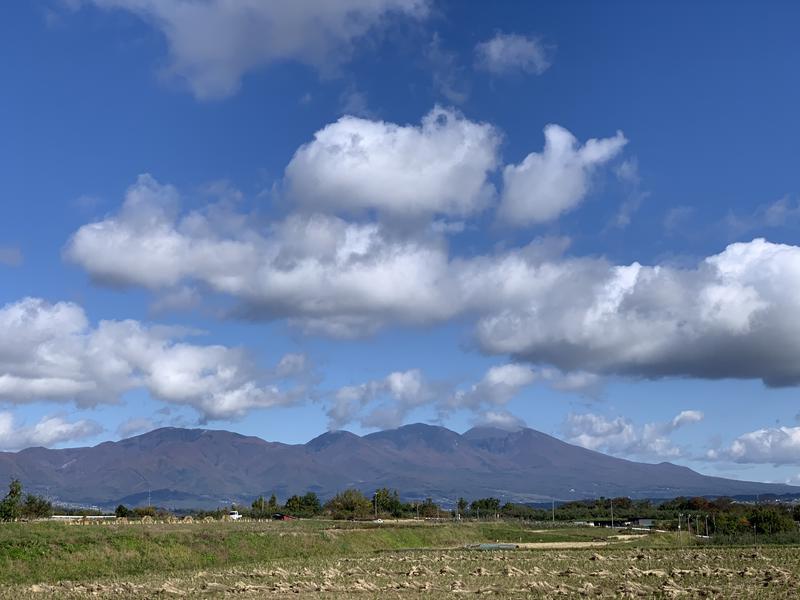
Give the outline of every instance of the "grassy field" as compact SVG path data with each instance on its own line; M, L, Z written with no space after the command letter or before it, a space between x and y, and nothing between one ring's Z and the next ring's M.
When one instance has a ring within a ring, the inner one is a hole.
M483 593L525 597L677 597L759 598L794 597L800 574L800 550L790 547L691 547L671 533L632 537L606 529L538 529L513 523L474 523L452 524L393 523L375 524L302 521L298 522L95 525L69 525L61 523L7 524L0 526L0 598L57 597L248 597L397 597L404 596L447 597L457 593ZM519 544L518 550L489 551L464 548L471 544L500 541Z
M543 531L506 523L465 523L460 525L419 523L386 524L310 521L287 522L229 522L178 524L79 525L49 522L0 524L0 583L32 583L65 580L79 581L108 576L130 576L142 574L222 567L290 558L341 557L378 551L429 548L450 548L472 543L501 541L534 542L586 541L608 534L608 530L598 529Z

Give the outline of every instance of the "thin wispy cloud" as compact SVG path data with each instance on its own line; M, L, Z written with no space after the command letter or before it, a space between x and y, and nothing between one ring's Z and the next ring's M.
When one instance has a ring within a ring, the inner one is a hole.
M185 2L177 0L80 0L71 4L75 7L92 6L107 10L124 10L139 17L162 33L166 39L169 51L168 63L162 74L166 77L183 81L197 98L206 100L226 98L238 91L243 77L248 73L287 60L309 65L323 73L333 73L355 53L357 40L393 18L425 19L429 11L428 0L340 0L322 3L306 0L298 0L288 3L279 2L208 0L200 2Z
M20 248L16 246L0 246L0 265L11 267L17 267L22 265L24 259L23 254Z
M539 39L518 34L497 32L492 38L479 43L475 48L475 64L478 69L487 71L495 75L507 75L517 72L536 75L542 75L552 64L554 50L552 46L547 46Z

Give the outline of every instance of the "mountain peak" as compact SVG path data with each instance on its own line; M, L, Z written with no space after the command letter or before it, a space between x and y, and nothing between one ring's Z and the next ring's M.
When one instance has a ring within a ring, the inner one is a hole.
M145 443L154 444L172 442L193 442L203 435L208 430L193 428L161 427L139 434L127 438L123 438L119 443L128 444L141 444Z
M458 447L461 438L459 434L444 427L420 423L414 423L394 429L381 431L367 435L364 439L373 442L389 443L399 449L403 449L413 446L424 446L439 451L451 451Z
M438 425L434 425L418 422L400 426L396 428L379 431L368 435L391 434L398 434L407 435L411 434L422 435L435 435L443 433L447 434L458 435L457 433L445 427Z
M360 436L346 430L330 430L314 438L304 445L312 450L319 451L328 448L334 445L361 440Z

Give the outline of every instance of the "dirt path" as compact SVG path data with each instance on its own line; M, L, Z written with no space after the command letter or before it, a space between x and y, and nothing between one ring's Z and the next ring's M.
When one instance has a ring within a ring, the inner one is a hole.
M609 545L609 542L605 541L575 541L573 542L567 541L561 542L537 542L517 543L518 548L525 549L576 549L583 548L604 547Z
M642 539L649 534L619 534L617 535L609 536L609 539L612 539L622 541L628 541L638 539Z
M551 542L538 542L516 543L517 547L523 549L575 549L586 548L605 547L611 545L617 546L630 542L641 537L637 535L620 535L618 536L613 536L607 541L573 541Z

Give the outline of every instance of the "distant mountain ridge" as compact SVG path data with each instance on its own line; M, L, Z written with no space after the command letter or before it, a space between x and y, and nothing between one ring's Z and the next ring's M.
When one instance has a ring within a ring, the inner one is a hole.
M18 476L28 490L46 494L67 502L110 506L122 501L132 504L142 503L151 494L153 503L170 507L216 506L233 501L249 502L260 494L276 493L281 499L313 490L324 498L351 486L369 493L382 486L399 489L404 498L432 497L440 501L493 496L509 501L530 502L616 496L659 498L683 495L743 495L800 493L799 486L740 481L702 475L688 468L666 463L652 464L623 460L567 443L530 428L511 432L482 426L459 434L443 427L415 424L361 436L345 431L327 432L304 444L285 444L221 430L164 428L116 442L105 442L93 447L62 449L31 448L14 453L0 453L0 481Z

